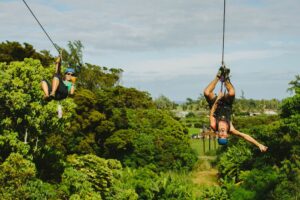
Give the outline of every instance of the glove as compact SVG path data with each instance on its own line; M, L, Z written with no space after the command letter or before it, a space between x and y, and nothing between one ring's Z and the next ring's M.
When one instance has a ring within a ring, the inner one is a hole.
M61 57L60 56L56 59L56 63L61 63Z
M73 77L75 76L71 77L71 81L74 85L75 84L77 77Z

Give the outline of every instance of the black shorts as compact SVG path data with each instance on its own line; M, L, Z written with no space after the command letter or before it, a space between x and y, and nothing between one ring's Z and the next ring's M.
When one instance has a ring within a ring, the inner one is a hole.
M53 78L55 77L59 79L59 84L57 89L55 95L54 99L59 100L65 99L68 95L68 90L67 86L64 85L66 84L64 84L60 74L54 74ZM42 80L45 81L47 83L49 94L52 92L52 85L46 80Z
M235 97L236 96L231 96L227 95L223 97L218 101L222 102L223 105L229 106L231 107L234 101ZM217 98L217 95L214 95L216 96L212 99L208 99L208 98L206 99L209 105L210 110L211 109Z
M223 97L218 101L216 110L215 110L214 114L213 114L217 121L221 120L225 120L228 122L230 122L231 121L232 107L235 97L236 96L231 96L225 95L227 96ZM209 101L208 101L210 108L211 109L217 98L217 96L214 97L214 98Z

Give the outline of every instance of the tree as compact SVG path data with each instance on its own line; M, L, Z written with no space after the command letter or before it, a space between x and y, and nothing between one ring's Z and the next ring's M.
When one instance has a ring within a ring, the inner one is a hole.
M300 89L300 75L296 75L295 78L295 80L290 81L289 85L291 85L290 89L289 87L288 90L288 91L297 93L299 94L300 93L299 89L300 91L299 87Z
M30 161L26 159L21 155L17 153L13 153L9 155L9 156L0 166L0 172L1 170L0 177L0 198L3 199L17 199L22 196L25 197L29 195L27 194L24 186L29 182L27 181L33 180L36 174L36 170L34 164Z
M54 58L50 55L49 51L44 50L40 52L37 52L33 47L33 46L27 43L23 43L24 47L18 42L13 42L7 41L5 42L0 43L0 62L5 62L9 64L10 62L15 61L22 61L26 58L31 58L40 60L40 61L44 67L49 66L54 62Z
M90 90L94 92L99 91L97 90L112 88L112 87L117 85L120 79L122 71L121 69L109 69L95 65L89 64L87 62L87 64L81 67L81 70L78 77L78 81L77 83L78 87Z
M144 110L127 110L127 116L129 124L129 128L134 130L139 134L133 141L133 150L132 154L126 156L124 163L129 166L135 167L140 166L154 165L159 170L190 170L196 161L196 156L189 144L189 137L185 134L184 127L177 121L172 118L167 112L160 110Z
M300 150L299 146L300 142L300 130L299 126L300 116L300 108L299 77L296 75L296 80L291 82L291 89L294 95L283 100L281 104L281 111L280 118L266 118L256 118L255 121L248 120L246 124L256 123L251 126L247 127L241 124L239 125L252 135L259 140L264 142L269 148L267 152L263 154L258 151L249 150L245 143L235 140L230 140L230 144L226 152L222 153L218 162L221 176L225 185L239 182L238 186L228 187L230 198L235 199L293 199L300 196L298 186L300 182Z
M67 66L67 67L71 67L74 68L76 73L79 73L81 70L83 64L82 57L82 49L84 48L81 42L81 41L78 40L73 42L69 41L68 43L69 53L66 49L60 48L60 51L62 51L62 56L63 64Z
M49 76L48 69L44 68L38 60L26 59L21 62L11 62L10 64L0 63L0 68L2 72L0 75L0 118L1 120L0 127L2 134L2 141L6 142L2 145L3 159L11 153L14 152L22 153L24 155L35 153L34 161L36 162L37 166L38 175L46 179L51 178L55 179L60 176L60 159L64 159L60 151L58 154L58 150L62 150L60 147L61 141L52 143L49 139L54 135L58 135L61 137L65 134L64 130L68 127L72 116L75 105L70 98L60 102L63 108L64 114L61 119L57 117L57 110L58 102L54 101L47 103L42 100L43 95L40 86L40 81L45 77ZM50 165L48 162L49 157L58 159L53 159Z
M88 196L90 192L94 195L95 199L99 199L99 194L101 195L102 199L106 199L110 194L110 190L115 180L119 175L119 171L122 167L119 161L113 160L106 160L102 158L92 155L87 154L82 156L72 155L68 156L67 160L70 167L66 168L63 177L62 185L66 185L68 189L68 193L74 195L74 193L80 195L80 197ZM72 190L75 187L77 191ZM87 187L82 189L82 186ZM77 180L73 180L74 177Z
M156 99L154 101L155 104L158 109L163 109L170 110L174 108L175 103L173 102L165 96L163 95L160 96Z

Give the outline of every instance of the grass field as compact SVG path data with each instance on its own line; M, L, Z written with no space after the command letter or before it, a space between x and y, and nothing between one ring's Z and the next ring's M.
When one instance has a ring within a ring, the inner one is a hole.
M211 141L211 149L209 152L209 140L207 139L204 140L205 146L205 155L204 153L203 140L201 139L190 139L190 142L191 148L195 150L198 156L198 157L208 155L213 155L215 154L215 150L218 149L218 143L212 140Z
M203 130L199 128L189 128L188 131L189 129L189 134L190 136L194 134L198 134Z

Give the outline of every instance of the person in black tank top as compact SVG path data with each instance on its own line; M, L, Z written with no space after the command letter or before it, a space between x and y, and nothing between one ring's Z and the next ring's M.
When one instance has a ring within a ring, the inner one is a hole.
M53 100L53 99L57 100L61 100L67 98L69 94L70 95L73 95L75 91L75 85L76 79L75 74L74 76L75 70L72 68L67 68L65 71L64 75L62 75L61 70L61 59L59 56L56 61L55 68L55 72L53 76L52 83L51 85L45 78L41 82L41 87L44 93L44 100L49 101Z
M219 70L216 77L214 79L204 90L204 95L209 105L210 111L210 126L213 130L218 136L218 140L219 144L224 145L228 144L228 139L229 134L237 135L241 137L247 141L255 145L263 152L267 151L267 147L261 144L254 139L250 136L235 129L231 121L232 107L235 97L235 89L230 81L229 76L230 70L223 65ZM227 92L225 95L221 90L217 96L213 92L217 84L221 80L223 81Z

